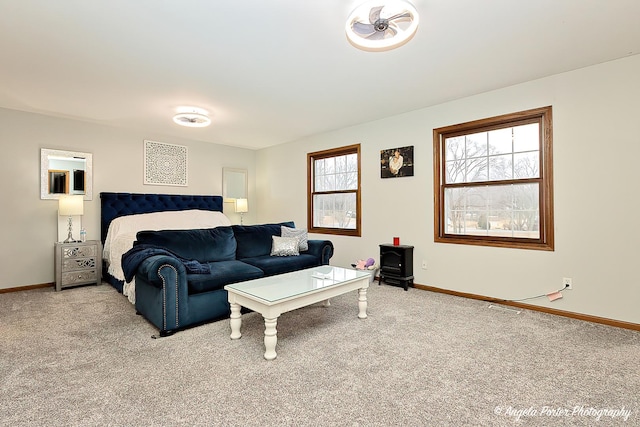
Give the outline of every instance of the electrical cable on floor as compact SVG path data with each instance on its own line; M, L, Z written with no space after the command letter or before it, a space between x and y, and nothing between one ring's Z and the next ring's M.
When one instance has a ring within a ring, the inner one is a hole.
M512 302L516 302L528 300L547 296L550 294L543 294L535 296L520 299L504 300L502 301ZM565 287L559 290L552 292L553 293L558 293L563 291L569 287L569 285L565 285Z
M556 293L560 293L570 287L566 284L565 287L549 294L543 294L535 296L519 299L506 299L488 298L483 300L490 303L488 308L502 308L504 307L493 306L491 303L500 304L500 303L517 302L534 299L547 296Z

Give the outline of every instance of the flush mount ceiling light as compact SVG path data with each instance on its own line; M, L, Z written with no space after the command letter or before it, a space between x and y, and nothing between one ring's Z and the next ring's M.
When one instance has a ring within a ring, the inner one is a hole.
M195 107L180 107L177 114L173 116L173 121L177 124L182 126L193 127L205 127L211 124L211 120L208 116L208 111Z
M419 17L417 11L412 4L403 0L375 0L365 2L354 10L350 15L346 23L346 34L349 41L357 48L369 51L383 51L396 48L406 43L415 35L419 22Z

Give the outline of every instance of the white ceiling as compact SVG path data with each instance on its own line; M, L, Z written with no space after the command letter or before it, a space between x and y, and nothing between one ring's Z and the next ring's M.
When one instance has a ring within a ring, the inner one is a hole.
M373 120L518 83L640 53L640 0L413 0L422 20L415 36L408 44L388 52L367 52L356 49L348 42L343 29L348 15L362 0L0 0L0 107L141 130L170 136L257 149L294 140L302 137ZM193 105L210 111L213 122L209 128L183 128L171 122L177 106Z

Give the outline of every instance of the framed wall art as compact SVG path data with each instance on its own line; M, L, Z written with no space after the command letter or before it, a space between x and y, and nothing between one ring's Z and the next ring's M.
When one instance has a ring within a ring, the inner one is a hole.
M144 140L144 184L155 185L180 186L188 186L187 158L187 147L185 146L164 143L160 142Z
M403 147L381 150L381 178L385 178L406 177L414 175L414 146L406 146L408 147Z

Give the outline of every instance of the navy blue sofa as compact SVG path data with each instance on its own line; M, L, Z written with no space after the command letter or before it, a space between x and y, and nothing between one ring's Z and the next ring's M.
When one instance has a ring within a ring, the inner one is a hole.
M308 250L294 256L271 256L273 236L281 236L281 226L294 227L293 222L275 224L222 226L210 229L142 231L137 234L136 244L166 249L175 255L151 255L139 262L135 273L136 289L136 310L159 329L160 336L165 336L188 327L229 317L230 311L227 294L223 287L228 284L329 264L334 249L331 240L308 240ZM208 268L209 273L189 274L183 260L192 260Z

